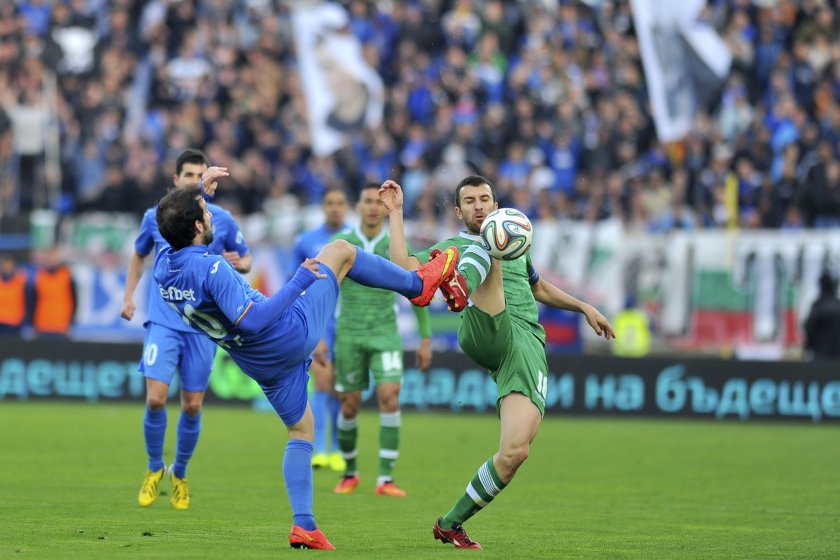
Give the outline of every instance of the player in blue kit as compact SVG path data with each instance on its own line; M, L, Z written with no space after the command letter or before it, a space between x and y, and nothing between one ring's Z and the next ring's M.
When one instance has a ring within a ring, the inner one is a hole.
M288 429L289 439L284 454L283 473L294 519L288 542L294 548L334 549L316 525L312 509L313 476L311 466L315 423L307 397L308 368L313 350L323 336L327 324L334 314L340 282L346 276L363 285L388 289L406 296L416 305L427 306L441 283L451 280L458 258L458 248L449 247L415 271L407 271L378 256L363 251L343 240L329 242L314 259L306 259L286 285L270 298L252 289L223 257L210 254L208 247L213 241L211 215L200 192L175 189L165 196L158 205L157 218L160 232L171 246L156 256L153 275L159 292L168 305L177 311L193 328L224 348L239 367L257 382Z
M181 379L181 412L177 428L176 456L169 472L172 488L171 505L177 509L187 509L191 503L186 475L187 464L195 450L201 429L201 409L217 347L204 337L195 333L161 298L154 283L150 281L150 291L143 356L139 368L146 378L147 393L143 427L148 460L148 468L138 496L139 505L146 507L158 497L158 485L164 474L163 447L167 423L166 404L169 388L176 371ZM127 274L122 317L129 321L135 313L134 293L143 271L145 258L154 250L156 254L168 245L157 228L156 208L150 208L144 214ZM211 253L224 256L237 271L244 273L250 270L252 257L241 232L230 213L216 205L210 205L213 218L214 241L209 247ZM173 180L176 189L195 189L203 177L209 189L215 189L215 179L227 174L224 168L210 167L206 157L201 151L189 149L180 154L176 161L176 173Z
M339 403L334 391L334 377L333 350L335 341L336 323L335 318L327 325L324 338L316 347L310 369L314 382L310 403L315 420L315 449L312 460L313 468L329 467L335 471L344 471L346 464L339 450L338 437L338 419ZM317 228L302 233L296 240L287 276L290 277L296 272L297 266L307 258L315 257L319 252L336 234L350 231L344 219L349 206L347 191L338 187L331 187L326 189L322 197L321 206L325 222ZM331 454L327 450L327 439L331 441ZM332 435L328 438L328 428Z

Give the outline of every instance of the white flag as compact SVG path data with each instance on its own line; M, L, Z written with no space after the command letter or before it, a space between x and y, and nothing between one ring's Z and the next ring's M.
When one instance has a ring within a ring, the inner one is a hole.
M384 101L384 90L380 75L364 60L361 43L347 28L349 17L344 8L337 4L320 2L295 2L292 17L298 64L307 104L308 119L313 151L318 156L330 154L346 144L349 135L359 132L365 127L376 127L381 123Z
M630 0L658 138L664 142L679 140L691 129L696 112L710 102L718 94L730 68L732 57L727 47L712 27L698 19L707 0Z

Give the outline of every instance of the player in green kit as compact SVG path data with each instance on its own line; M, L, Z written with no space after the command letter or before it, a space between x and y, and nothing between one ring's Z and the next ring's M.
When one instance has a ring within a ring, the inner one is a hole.
M380 461L375 493L379 495L402 497L407 493L394 484L392 474L399 452L401 418L399 406L399 395L403 371L403 354L402 341L398 332L394 292L364 286L346 278L341 291L334 350L336 378L335 386L341 405L338 427L339 446L347 465L343 478L335 488L335 492L341 494L353 493L360 481L357 468L357 419L361 403L362 391L368 388L370 373L373 377L380 411L379 450ZM357 207L360 225L347 232L337 234L333 239L342 239L367 251L385 258L389 257L389 236L384 224L386 208L378 196L379 184L366 184L361 191ZM421 341L416 357L416 365L422 370L428 369L431 361L431 344L428 311L425 307L415 307Z
M391 261L408 269L416 269L439 250L450 245L458 247L460 258L455 278L441 286L451 310L463 312L457 335L462 350L480 365L488 369L498 387L497 410L502 424L499 450L483 463L469 482L465 492L444 515L438 518L433 528L434 538L461 548L482 548L464 532L462 524L491 502L511 481L517 470L527 458L545 410L548 371L545 350L545 331L538 321L537 303L582 313L596 333L609 339L615 336L609 321L592 306L576 299L540 277L532 266L529 253L511 261L492 260L481 244L479 234L483 219L498 206L492 184L483 177L476 175L464 178L455 189L455 210L465 229L455 237L409 256L403 231L402 192L398 184L389 180L381 186L379 193L389 212L391 241L390 252Z

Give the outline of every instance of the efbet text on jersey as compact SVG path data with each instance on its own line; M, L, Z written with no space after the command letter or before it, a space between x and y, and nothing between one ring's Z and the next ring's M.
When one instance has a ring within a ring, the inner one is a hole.
M163 288L159 283L159 289L162 299L170 301L196 301L193 289L189 289L181 290L171 285L168 289Z

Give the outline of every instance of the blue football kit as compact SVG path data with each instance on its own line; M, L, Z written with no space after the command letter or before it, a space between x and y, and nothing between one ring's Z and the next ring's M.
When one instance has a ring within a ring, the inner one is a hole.
M210 254L206 245L195 245L176 251L169 248L159 253L154 266L155 284L166 304L181 315L194 331L202 333L224 348L239 367L259 384L286 425L294 425L303 416L307 401L308 368L310 357L334 311L338 295L338 286L335 276L327 266L319 268L328 277L319 281L313 272L301 267L283 288L270 299L251 287L223 257Z
M150 282L149 304L143 355L139 368L144 376L170 385L175 372L179 372L182 390L194 392L206 391L215 355L215 346L203 336L196 335L180 316L166 304L160 296L155 282ZM238 226L229 212L216 204L208 204L215 238L208 248L211 253L219 255L224 251L237 251L242 257L248 253L249 249ZM156 220L156 208L150 208L144 213L139 234L135 241L135 251L144 257L154 251L156 255L169 246L159 232Z
M316 228L303 233L298 237L294 245L292 257L288 264L287 277L291 277L295 272L298 266L307 258L314 258L331 239L334 235L348 231L350 227L345 224L336 229L329 228L326 223ZM329 358L333 359L333 350L335 338L336 322L334 318L328 324L324 334L324 339L329 350Z

